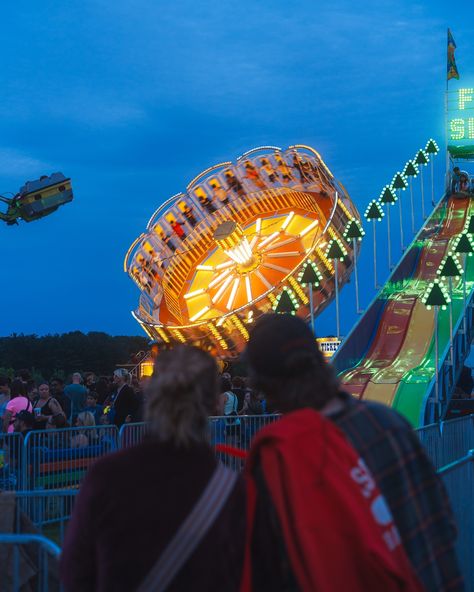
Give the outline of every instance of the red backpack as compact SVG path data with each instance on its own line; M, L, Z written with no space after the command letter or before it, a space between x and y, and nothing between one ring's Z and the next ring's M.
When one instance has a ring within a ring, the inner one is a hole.
M242 592L251 591L251 576L250 543L256 492L251 475L254 468L260 466L279 519L289 560L300 589L304 592L340 592L345 589L354 592L421 592L423 589L409 563L401 544L399 535L387 505L365 464L335 425L314 410L302 409L286 415L280 420L262 429L254 440L246 465L246 472L249 479L248 536Z

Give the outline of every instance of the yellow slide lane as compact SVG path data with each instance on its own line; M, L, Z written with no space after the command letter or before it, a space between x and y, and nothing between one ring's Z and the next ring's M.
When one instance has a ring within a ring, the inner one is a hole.
M408 371L421 364L428 351L434 330L434 310L428 310L421 301L417 299L410 321L405 339L397 357L393 363L373 376L367 386L364 393L364 399L380 402L391 406L400 381Z

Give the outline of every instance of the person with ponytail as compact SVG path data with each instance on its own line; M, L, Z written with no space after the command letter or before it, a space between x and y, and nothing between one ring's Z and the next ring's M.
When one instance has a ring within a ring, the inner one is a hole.
M192 346L179 345L175 349L161 353L156 362L154 374L148 386L146 401L147 436L143 442L101 459L88 472L82 485L66 535L61 562L61 577L66 592L84 591L143 592L203 590L210 592L239 592L243 564L245 536L245 486L241 477L219 464L209 443L209 415L213 414L218 400L218 376L215 360L208 354Z

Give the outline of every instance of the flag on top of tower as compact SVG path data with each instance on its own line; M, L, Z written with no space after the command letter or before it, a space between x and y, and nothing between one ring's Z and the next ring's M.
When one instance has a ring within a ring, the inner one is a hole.
M456 44L449 28L448 30L447 49L447 79L448 81L453 78L459 79L459 73L456 65L454 52L455 54Z

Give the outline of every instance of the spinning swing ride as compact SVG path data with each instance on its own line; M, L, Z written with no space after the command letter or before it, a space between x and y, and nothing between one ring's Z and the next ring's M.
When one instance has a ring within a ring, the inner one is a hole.
M243 348L248 338L248 328L262 313L285 309L307 319L321 311L334 297L337 282L339 288L349 279L354 263L354 250L359 248L356 242L344 236L344 229L352 222L360 223L360 216L342 184L336 180L316 150L308 146L294 145L285 150L272 146L258 147L243 154L234 162L224 162L208 168L191 181L184 192L171 197L156 210L149 221L145 232L134 241L125 257L124 268L141 291L138 308L131 313L150 338L167 347L175 343L195 344L222 359L234 358ZM308 266L312 280L306 280Z

